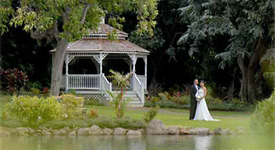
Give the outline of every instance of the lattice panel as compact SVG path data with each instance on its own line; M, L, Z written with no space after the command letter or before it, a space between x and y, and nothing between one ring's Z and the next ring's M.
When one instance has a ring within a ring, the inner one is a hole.
M101 95L83 95L84 98L89 101L89 100L94 99L99 100L97 101L101 101Z

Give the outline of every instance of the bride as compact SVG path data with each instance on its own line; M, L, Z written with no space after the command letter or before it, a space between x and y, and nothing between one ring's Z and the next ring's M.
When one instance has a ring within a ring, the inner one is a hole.
M202 80L200 83L200 88L196 94L197 104L196 112L195 115L194 120L198 120L211 121L219 121L221 120L213 119L209 112L205 99L205 98L207 94L207 90L205 86L205 82Z

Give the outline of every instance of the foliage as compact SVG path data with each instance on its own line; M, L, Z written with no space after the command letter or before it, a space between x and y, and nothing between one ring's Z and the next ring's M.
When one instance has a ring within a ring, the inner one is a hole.
M57 35L70 40L78 39L90 29L96 29L97 25L101 18L107 14L118 14L116 15L110 15L109 22L112 25L118 28L122 28L119 22L123 22L125 18L118 16L122 13L126 11L131 11L136 13L139 21L138 25L138 29L139 33L147 32L152 33L152 29L156 23L154 20L158 13L157 9L156 11L157 4L156 0L138 1L132 1L128 0L124 1L119 0L109 1L102 1L98 0L92 1L66 0L62 0L50 1L52 0L38 1L40 2L34 0L28 1L25 0L21 2L21 6L16 11L16 15L12 18L11 25L19 26L23 25L25 31L33 32L33 30L39 32L43 32L51 30L62 24L62 30L56 29ZM37 8L38 10L31 8Z
M6 104L5 109L4 111L8 113L8 115L14 118L23 122L24 124L32 126L36 126L46 122L58 119L61 115L62 111L62 107L55 97L42 98L26 96L20 96L18 97L13 97L13 99L10 103Z
M274 91L270 98L258 103L256 109L251 118L251 125L254 130L258 132L274 133L275 121L275 91Z
M148 111L149 112L144 113L143 120L147 123L154 119L158 113L160 107L158 105L156 106Z
M37 95L36 96L40 94L40 90L36 88L31 88L30 90L33 95Z
M98 106L105 106L105 104L101 103L98 99L90 98L86 98L84 102L85 105L89 105Z
M274 62L275 58L275 50L273 47L272 49L268 49L266 54L263 57L260 62L262 68L264 79L265 77L266 82L271 89L275 88L275 60Z
M9 21L10 16L14 13L14 11L11 6L12 1L10 0L1 0L0 3L0 15L1 13L0 22L0 34L2 35L3 33L8 31L8 29L7 25Z
M253 103L256 98L257 90L256 83L257 81L255 77L258 71L260 74L259 62L266 49L270 46L269 44L272 40L272 35L274 31L274 6L272 0L251 1L229 0L190 0L187 6L180 8L180 15L183 23L188 25L188 29L181 37L178 41L179 45L190 47L188 51L189 55L194 58L198 55L205 56L203 57L211 56L211 59L216 59L220 61L219 67L223 69L227 66L238 66L241 71L242 77L241 88L239 95L241 99ZM199 63L203 64L204 62Z
M62 106L63 110L63 115L64 115L66 119L71 119L77 115L81 114L80 106L81 108L83 105L84 99L82 97L78 97L70 94L66 94L61 96L61 100L60 102Z
M153 97L147 97L147 98L144 105L146 107L153 107L158 106L162 108L170 108L189 109L190 105L190 97L191 96L182 94L179 92L173 92L175 93L171 95L167 92L163 92L165 93L159 93L159 96ZM254 109L254 105L251 105L246 102L240 100L235 98L231 100L227 101L224 101L218 98L215 98L211 96L211 91L210 93L206 98L206 102L210 110L229 111L249 111Z
M171 101L177 104L182 105L189 104L189 96L187 96L180 92L175 92L171 95L167 92L162 92L164 93L159 93L158 96L148 97L147 96L147 100L152 102L165 101Z
M98 111L95 109L91 109L89 113L89 117L93 119L98 117Z
M228 0L221 1L219 0L211 0L213 1L206 0L200 1L192 0L189 1L189 5L180 9L182 21L186 23L190 23L190 25L187 32L182 36L178 42L179 44L183 43L187 43L191 44L191 49L190 47L189 54L191 55L200 51L198 48L206 43L201 41L206 41L209 43L213 43L214 38L212 37L219 35L229 35L230 37L229 43L226 49L226 51L216 56L222 59L221 67L225 67L226 63L232 64L234 57L238 56L238 53L245 53L245 56L254 50L249 49L253 44L257 38L263 37L264 34L270 34L264 31L272 28L273 22L269 20L273 18L269 16L272 15L272 1L270 0L256 1L258 2L250 1Z
M5 70L2 74L3 74L4 83L3 84L7 86L5 87L9 90L7 91L12 94L17 93L18 96L20 91L23 88L25 88L28 81L28 77L24 72L19 70L20 69L15 68L13 69L9 69Z
M124 95L126 91L126 86L127 88L130 84L130 79L132 75L132 73L129 73L125 75L119 73L112 70L110 70L110 73L112 73L112 76L109 77L113 79L113 84L120 89L120 93L117 93L115 94L110 91L108 91L108 94L111 96L112 100L110 103L111 106L115 108L116 112L117 118L122 118L124 115L125 107L126 109L128 99L126 99L125 100Z

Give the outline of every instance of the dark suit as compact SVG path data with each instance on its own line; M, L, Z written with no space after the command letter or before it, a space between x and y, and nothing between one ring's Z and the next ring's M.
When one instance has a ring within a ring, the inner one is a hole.
M190 95L190 115L189 120L193 120L194 119L197 105L196 97L195 96L197 92L197 89L195 85L193 85L191 86ZM199 88L198 85L197 87Z

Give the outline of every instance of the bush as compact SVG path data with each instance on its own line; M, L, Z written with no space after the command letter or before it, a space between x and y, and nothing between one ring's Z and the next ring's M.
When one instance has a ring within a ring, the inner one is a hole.
M86 98L84 102L85 105L89 105L98 106L105 106L105 104L101 103L98 99L90 98L91 99Z
M13 99L10 103L6 104L4 111L6 111L11 118L17 119L21 121L25 124L31 126L36 126L42 123L53 120L57 119L60 117L62 110L60 103L58 102L56 98L52 97L44 98L33 97L27 96L21 96L19 97L13 97Z
M157 114L158 114L159 106L155 106L155 107L151 109L147 112L144 114L143 119L146 123L147 123L154 119Z
M7 91L11 94L17 93L17 95L19 95L21 88L25 88L27 84L28 80L28 76L22 71L16 68L12 69L9 69L1 73L3 77L3 81L2 86L3 88L7 89Z
M63 115L66 119L70 119L77 115L80 115L81 114L81 110L80 108L82 107L84 100L82 97L78 97L71 94L66 94L61 96L61 102L60 100L63 110Z
M258 104L256 107L256 109L251 118L251 125L254 130L255 128L255 131L260 132L274 133L275 121L275 91L274 91L270 98L259 103Z

